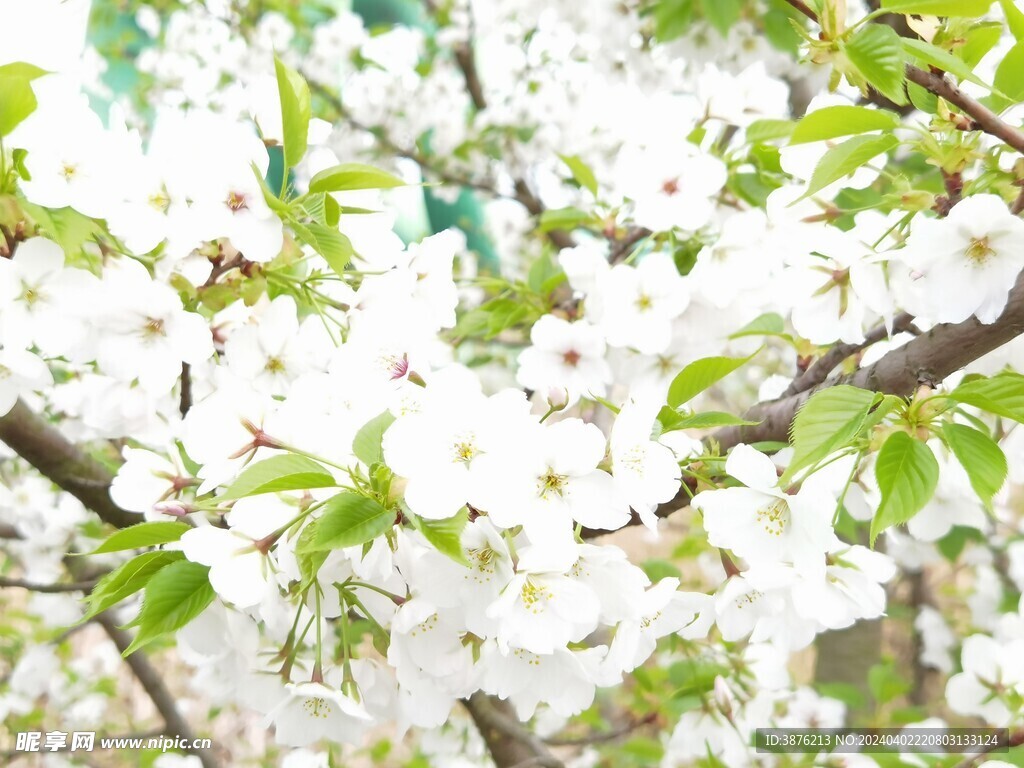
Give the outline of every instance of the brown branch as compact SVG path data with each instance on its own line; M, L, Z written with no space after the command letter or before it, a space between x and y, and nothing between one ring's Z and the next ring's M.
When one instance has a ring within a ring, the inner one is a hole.
M504 700L478 692L462 701L484 739L497 768L525 768L530 765L539 768L564 768L564 763L550 753L542 742L519 722L510 704Z
M813 394L823 388L837 384L846 384L883 393L904 396L910 396L921 383L937 384L954 372L1024 333L1024 274L1021 274L1010 294L1006 309L994 323L987 325L972 317L962 323L937 325L906 344L888 353L872 365L845 376L830 380L802 392L758 405L748 411L744 418L762 422L754 426L725 428L716 432L713 437L723 449L744 442L786 440L791 422L800 406Z
M72 592L90 592L95 585L96 581L86 581L66 583L43 584L17 579L0 578L0 588L18 588L40 593L49 594Z
M1024 181L1018 183L1021 188L1021 190L1011 207L1011 212L1015 215L1019 215L1024 212Z
M110 498L109 491L112 475L107 468L67 440L56 427L30 410L20 399L8 414L0 419L0 439L41 473L62 489L74 496L106 522L121 529L139 522L139 516L121 509Z
M592 733L577 737L550 737L543 739L544 743L553 746L583 746L614 741L628 735L645 726L657 723L659 716L655 713L650 713L642 718L631 721L619 727L607 731Z
M192 393L191 366L183 361L180 379L180 385L179 408L180 415L184 418L190 409L192 404Z
M144 653L135 652L124 659L146 692L164 721L167 729L173 734L187 740L191 744L197 738L190 726L178 710L173 696L166 686L163 679ZM110 615L103 613L95 619L100 624L122 654L131 645L132 639L130 635L118 627ZM192 754L198 757L204 768L217 768L218 763L209 750L185 748Z
M792 382L784 392L783 397L793 395L816 386L824 382L832 371L845 360L889 336L888 330L883 324L866 333L864 341L854 344L846 344L842 343L834 345ZM913 328L913 317L908 313L902 313L894 318L892 331L894 334Z

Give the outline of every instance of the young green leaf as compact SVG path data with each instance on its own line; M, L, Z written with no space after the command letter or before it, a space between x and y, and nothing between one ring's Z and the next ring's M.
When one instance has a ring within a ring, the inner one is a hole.
M310 182L309 191L313 193L373 189L388 189L405 185L404 181L390 173L368 165L357 163L345 163L325 169L314 175Z
M877 130L891 130L899 126L899 119L894 112L850 105L837 105L816 110L808 114L798 122L790 137L790 145L798 144L869 132Z
M326 503L323 513L318 522L316 534L299 551L309 552L336 549L360 545L371 541L391 529L395 522L395 513L385 508L374 500L349 492L343 492L333 497Z
M745 133L747 140L751 143L762 143L780 139L786 139L794 132L795 124L792 120L772 119L761 119L753 122L747 127Z
M268 493L292 490L303 490L336 486L337 483L331 473L316 461L294 454L281 454L248 466L219 498L223 500L229 500Z
M1024 42L1019 42L1007 52L997 69L994 80L994 87L998 93L996 97L996 108L1001 110L1011 105L1024 101L1024 79L1021 75L1024 70Z
M569 169L572 174L575 181L582 187L588 190L593 196L597 197L598 187L598 183L592 169L577 155L561 155L560 153L559 157Z
M316 223L302 224L292 221L290 225L294 232L322 256L335 273L342 274L350 261L354 251L351 241L343 234L328 226Z
M13 62L0 67L0 127L0 136L6 136L36 109L37 101L30 82L45 74L45 71L33 65L22 62Z
M670 386L668 396L668 404L676 409L727 376L750 360L757 352L745 358L711 357L700 359L688 365L675 377Z
M705 19L724 37L728 36L729 31L739 19L742 11L743 4L742 0L701 0Z
M287 170L296 166L303 158L307 149L308 133L311 116L311 97L308 85L303 77L286 66L279 58L275 57L275 68L281 107L284 146L285 178L287 178Z
M750 336L783 336L785 330L784 321L781 315L771 312L760 315L748 323L742 328L729 336L729 339L735 339Z
M870 537L872 546L879 533L892 526L906 523L928 503L934 493L939 474L939 466L932 451L925 443L914 439L904 432L894 432L884 443L877 457L875 468L876 481L881 493L881 501L871 524Z
M895 13L902 13L910 15L925 15L974 18L985 15L992 4L993 0L882 0L881 10Z
M997 443L988 435L974 428L955 423L946 423L941 430L947 444L967 474L972 487L983 502L988 505L995 494L999 491L1006 479L1008 470L1007 461L1004 453Z
M79 623L87 621L145 587L152 576L167 565L184 558L183 552L173 550L161 550L143 553L128 561L103 576L96 584L92 591L86 598L88 609Z
M147 547L177 541L190 527L187 523L175 521L155 521L141 523L118 531L114 533L98 547L89 554L100 554Z
M304 590L313 583L321 566L330 554L328 550L312 551L308 549L316 537L319 526L319 520L313 520L303 528L296 542L296 560L301 578L299 590Z
M785 483L803 469L813 465L835 452L850 445L859 435L877 398L876 393L846 385L836 385L822 390L811 396L796 414L791 430L793 456L780 483Z
M1014 373L1006 373L989 378L976 379L962 383L949 394L950 399L960 403L973 406L998 416L1024 423L1024 376Z
M1024 41L1024 11L1015 0L999 0L1003 10L1007 25L1016 40L1020 41Z
M907 104L907 98L904 91L905 75L902 39L896 31L887 25L879 24L870 24L863 26L842 48L848 60L871 85L888 99L898 105Z
M450 518L438 520L431 520L410 516L415 528L440 552L461 565L469 566L469 562L466 557L461 542L461 535L468 522L468 511L464 506L460 511Z
M682 416L672 422L671 427L666 426L666 431L673 431L681 429L704 429L731 426L751 426L761 423L757 421L751 421L728 413L711 411Z
M807 189L802 199L813 195L835 182L848 176L872 159L895 148L899 143L898 138L890 135L853 137L830 149L820 160L813 173Z
M139 616L133 623L139 627L135 638L122 655L127 656L161 636L179 629L198 616L213 600L215 593L209 582L209 567L185 560L178 560L161 569L149 579Z
M389 411L385 411L366 424L357 432L354 438L352 447L354 455L368 467L383 460L382 442L384 434L396 419Z
M904 47L910 55L930 66L939 68L961 79L966 80L987 88L987 84L980 78L976 76L968 63L941 48L918 39L905 38L902 42Z

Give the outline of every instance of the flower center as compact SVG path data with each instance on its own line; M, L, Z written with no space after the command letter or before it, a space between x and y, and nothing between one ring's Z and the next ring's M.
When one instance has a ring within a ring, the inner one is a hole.
M763 593L756 590L750 592L740 596L735 601L736 608L741 610L745 608L746 606L751 605L758 601L763 595Z
M680 188L678 179L670 179L663 182L662 189L663 193L669 196L673 196L679 192Z
M453 456L452 461L455 463L469 464L480 452L475 443L474 436L469 435L457 439L452 447Z
M987 236L980 238L973 238L965 252L966 257L972 262L977 265L981 265L988 261L995 254L995 250L991 248L989 238Z
M653 302L650 296L645 293L641 293L637 298L635 304L638 310L642 311L646 311L652 308Z
M160 213L167 213L170 207L170 200L165 190L161 190L148 198L149 205Z
M228 196L226 202L227 207L233 212L237 213L248 208L247 201L247 196L243 192L231 191Z
M581 359L582 355L574 349L570 349L562 354L564 364L571 367L576 367Z
M766 533L775 536L781 536L785 529L789 521L790 514L788 505L786 501L782 499L775 499L768 505L758 510L757 515L757 522L763 526Z
M283 373L286 371L286 367L283 361L277 357L269 357L265 365L265 370L273 374Z
M539 494L542 499L547 499L550 494L563 495L564 488L568 480L568 476L558 474L549 466L546 472L538 478L538 488Z
M495 562L496 554L492 548L488 547L478 549L467 549L468 558L471 562L476 570L482 573L493 573L495 569Z
M66 181L69 182L74 178L77 173L77 165L69 163L64 163L61 170L61 174Z
M321 697L311 697L305 699L302 706L310 717L323 719L327 719L330 708L326 700Z
M534 583L531 579L527 578L521 590L521 598L525 608L535 614L541 613L544 609L547 602L554 599L553 593L545 586Z
M143 335L147 337L165 336L164 325L164 320L156 318L149 318L148 317L143 329Z

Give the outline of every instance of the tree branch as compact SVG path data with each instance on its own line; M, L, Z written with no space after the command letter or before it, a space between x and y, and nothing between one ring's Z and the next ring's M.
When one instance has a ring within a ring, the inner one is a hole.
M110 498L108 490L113 476L104 466L71 443L49 422L32 412L20 399L8 414L0 419L0 439L41 473L62 489L79 499L86 507L94 511L103 521L120 528L124 528L139 522L139 516L121 509Z
M192 743L197 738L190 726L178 710L173 696L166 686L160 674L153 666L146 655L138 651L124 658L126 662L146 692L164 721L167 729L172 733ZM118 627L111 616L103 612L96 619L122 654L130 645L132 640L129 634ZM186 750L198 757L204 768L217 768L218 763L210 751L190 748Z
M563 762L552 755L537 737L521 725L512 708L505 700L478 692L462 701L484 739L497 768L524 768L531 765L540 768L565 768Z
M1006 310L993 324L985 325L973 317L961 323L938 325L884 356L874 364L848 375L829 380L802 392L754 406L744 415L747 420L759 420L761 424L745 427L731 427L715 432L713 437L723 449L745 442L787 439L790 425L798 409L814 393L834 384L846 384L883 393L904 396L910 396L921 383L935 384L977 359L1024 333L1024 272L1010 294Z
M40 593L49 594L72 592L89 592L95 585L95 581L86 581L66 583L43 584L17 579L0 578L0 588L18 588Z

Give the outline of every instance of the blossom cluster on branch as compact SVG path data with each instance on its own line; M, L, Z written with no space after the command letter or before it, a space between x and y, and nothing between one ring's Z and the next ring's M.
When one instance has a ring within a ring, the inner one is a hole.
M109 727L118 654L74 644L95 623L123 653L168 730L204 729L204 707L223 708L273 739L180 758L182 764L280 764L298 768L363 758L393 765L800 765L803 756L755 754L754 728L964 723L1016 728L1024 715L1023 381L1020 336L1024 331L1024 9L1012 0L750 1L554 3L449 0L405 6L404 22L374 20L372 12L278 2L126 3L135 92L110 88L124 51L96 37L112 10L99 0L1 1L0 134L0 565L5 636L25 635L0 656L12 669L0 685L0 713L22 732L53 711L73 725ZM873 623L892 627L891 662L877 648L854 685L798 673L791 660L831 639ZM189 726L146 655L174 656L189 670ZM889 765L864 755L820 756L814 764Z

